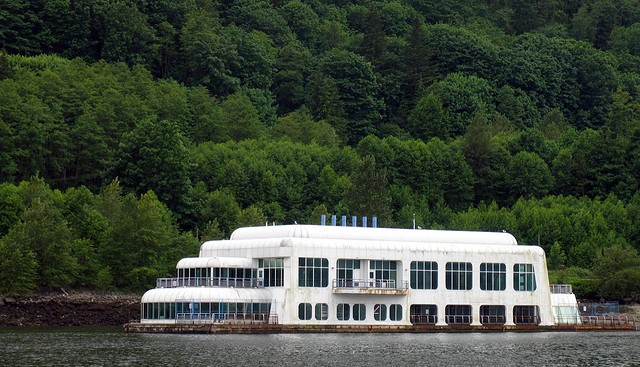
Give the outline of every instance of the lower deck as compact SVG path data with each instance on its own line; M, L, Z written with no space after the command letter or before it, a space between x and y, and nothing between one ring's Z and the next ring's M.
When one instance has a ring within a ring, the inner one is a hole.
M551 326L533 325L448 325L444 326L436 325L288 325L250 322L234 323L153 324L143 323L129 323L124 326L125 331L131 333L173 333L196 334L267 334L290 333L418 333L441 332L540 332L563 331L606 331L610 330L623 331L637 331L639 321L632 317L618 316L603 316L601 317L585 317L580 324L559 324Z

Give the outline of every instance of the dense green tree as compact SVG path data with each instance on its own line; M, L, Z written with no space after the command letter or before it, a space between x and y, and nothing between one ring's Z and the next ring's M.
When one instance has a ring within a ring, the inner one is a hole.
M548 194L553 185L553 177L546 163L535 153L525 151L521 151L512 157L505 177L508 186L507 191L512 203L521 197L528 198L533 197L540 198Z
M249 139L257 139L263 136L266 132L266 126L260 121L260 117L258 111L249 98L242 93L236 93L231 95L220 103L221 114L220 119L227 130L231 139L238 141Z
M551 247L547 261L548 266L549 270L558 270L565 266L566 262L566 256L559 242L555 242Z
M279 114L285 114L293 111L301 106L305 101L305 78L308 71L308 64L311 60L312 56L308 49L298 42L291 42L278 49L276 61L277 70L274 74L272 88Z
M281 12L289 27L294 33L297 39L308 48L313 49L317 46L320 40L321 21L319 16L310 5L300 0L287 1L279 10Z
M117 154L117 161L110 176L119 178L125 189L140 195L152 190L157 193L159 199L179 216L185 212L185 198L191 186L189 175L189 157L180 132L176 124L166 120L146 120L140 122L134 130L124 135Z
M636 249L626 246L616 245L606 249L608 250L598 256L594 268L594 273L602 280L600 286L599 293L604 297L615 299L621 299L640 296L640 289L639 285L640 277L640 257Z
M37 288L37 262L34 253L29 249L20 244L10 239L6 240L0 238L0 275L5 279L0 286L0 294L7 296L19 296L28 295Z
M467 76L458 73L454 74L450 74L443 80L433 84L427 89L425 93L432 93L440 99L447 114L450 118L448 120L449 126L440 128L447 132L449 136L456 137L462 135L465 131L467 126L474 115L481 113L487 116L491 115L495 110L492 86L486 80L473 76Z
M138 64L149 65L157 58L158 50L158 45L156 40L155 31L148 23L148 16L144 13L140 11L134 2L124 1L115 1L113 2L107 2L102 6L102 10L104 38L102 42L102 47L100 57L108 61L120 61L125 62L130 65Z
M627 27L617 27L613 28L608 45L611 52L617 56L617 60L620 62L619 69L626 71L638 70L640 63L640 22Z
M204 85L215 95L224 96L237 91L241 84L239 76L233 74L231 68L233 64L239 64L239 55L233 44L226 42L220 34L221 27L217 17L214 13L203 10L189 13L180 37L182 45L182 53L188 56L184 62L183 79L188 85Z
M447 112L444 107L440 98L432 93L420 98L416 105L407 118L407 130L415 137L423 139L428 139L433 137L437 137L443 139L448 139L451 135L451 125L448 118Z
M308 144L312 142L315 142L321 145L332 146L337 146L338 137L337 137L334 129L325 121L313 122L313 117L307 109L301 109L279 118L275 125L271 128L271 134L276 138L285 138L291 141L304 143Z
M321 73L317 72L312 74L311 79L307 86L307 92L306 105L317 120L324 120L331 124L339 136L345 137L347 130L347 123L344 108L344 104L341 99L336 81L332 78Z
M376 166L375 158L372 156L366 156L361 159L360 167L352 174L351 181L351 185L345 195L346 204L351 214L360 217L366 216L370 217L377 216L382 222L390 220L390 197L387 190L388 183L385 172Z
M17 224L25 208L20 192L16 186L8 183L0 183L0 238L6 234L15 224Z
M223 11L223 15L229 24L235 24L248 31L253 30L257 30L269 35L277 45L281 45L291 40L293 34L284 17L279 13L271 2L264 0L232 0L228 7L224 7Z
M489 80L496 80L502 76L503 70L499 49L487 39L464 28L446 24L437 24L425 27L425 33L423 41L429 49L430 67L434 68L440 77L443 78L452 73L458 73L470 75Z
M367 135L375 132L381 117L382 103L378 96L379 90L379 85L371 64L364 58L351 52L339 50L331 50L321 59L319 68L323 74L332 78L335 82L347 122L347 140L354 145L362 138Z
M72 236L71 232L59 209L53 203L38 197L33 200L25 210L20 222L13 226L4 239L11 248L18 246L25 261L29 261L30 253L34 256L35 264L37 264L35 277L37 286L47 288L73 285L77 274L77 260L73 256L71 244Z

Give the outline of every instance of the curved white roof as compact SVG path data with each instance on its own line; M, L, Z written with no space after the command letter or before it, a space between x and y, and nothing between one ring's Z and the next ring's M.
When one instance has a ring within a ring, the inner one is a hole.
M301 225L283 225L279 226L245 227L233 231L230 240L243 240L281 238L306 238L329 239L393 241L449 244L486 245L518 245L515 237L509 233L501 232L459 231L433 230L420 230L389 228L373 228L337 226Z
M177 269L209 268L252 268L252 261L246 258L228 257L192 257L190 258L184 258L180 260L176 266Z
M259 289L253 288L216 288L194 287L181 287L177 288L157 288L149 290L142 296L141 303L169 303L181 300L196 300L204 302L208 301L215 302L270 302L273 298L270 291L263 288Z
M322 249L341 252L351 250L362 251L370 256L374 256L372 251L417 252L448 253L505 254L535 254L539 256L544 256L544 250L538 246L506 246L502 244L489 244L485 245L469 244L435 243L378 240L371 240L367 241L355 240L303 238L281 238L265 240L241 240L209 241L202 244L200 254L211 255L223 250L223 252L244 249L250 249L254 250L261 249L291 248Z

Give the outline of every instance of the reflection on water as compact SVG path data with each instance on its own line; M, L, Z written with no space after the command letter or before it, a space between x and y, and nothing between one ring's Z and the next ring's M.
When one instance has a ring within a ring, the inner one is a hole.
M518 365L537 366L640 366L640 332L530 333L445 333L423 334L287 334L265 335L184 335L162 334L126 334L118 329L95 328L31 329L0 329L0 366L260 366L514 366Z

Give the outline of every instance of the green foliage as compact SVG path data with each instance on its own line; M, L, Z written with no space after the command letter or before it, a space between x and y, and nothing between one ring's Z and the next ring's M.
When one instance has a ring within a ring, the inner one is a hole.
M509 230L523 243L540 244L549 256L550 267L562 269L578 294L634 297L635 267L598 275L568 273L577 266L589 270L614 246L640 248L640 231L633 224L640 220L640 142L639 7L632 1L551 2L539 1L485 2L416 0L353 2L263 1L0 1L0 252L24 269L2 266L19 275L3 292L14 295L40 287L61 285L102 289L144 289L158 275L169 274L178 258L198 252L196 238L226 238L237 225L317 221L320 213L370 212L371 192L379 199L383 225L411 226L414 216L422 228ZM383 192L355 190L386 181ZM376 163L366 175L361 165L370 155Z
M594 273L599 276L602 281L599 288L599 292L602 296L614 299L637 298L640 294L640 257L635 249L622 245L613 245L596 258Z
M432 93L439 98L447 114L451 118L444 120L448 122L448 126L444 126L439 129L446 131L448 136L458 137L464 133L469 122L477 112L489 117L495 110L493 91L493 87L486 80L473 76L468 76L457 73L455 74L450 74L442 81L432 84L426 91L426 93Z
M390 218L390 198L387 189L388 182L385 171L376 166L376 161L372 155L363 157L359 168L353 174L351 178L351 185L345 195L346 203L350 214L360 217L366 216L370 217L377 216L383 222L388 222Z
M184 213L185 198L191 185L188 173L189 166L188 153L176 124L166 120L154 121L145 120L141 122L133 131L123 136L117 157L117 162L113 169L112 177L118 177L124 188L139 195L144 193L148 190L153 190L163 202L178 214Z
M4 280L0 286L0 294L7 296L15 296L29 294L36 289L38 285L37 279L37 269L38 265L36 257L32 251L22 245L11 240L0 240L0 275Z

